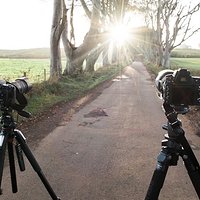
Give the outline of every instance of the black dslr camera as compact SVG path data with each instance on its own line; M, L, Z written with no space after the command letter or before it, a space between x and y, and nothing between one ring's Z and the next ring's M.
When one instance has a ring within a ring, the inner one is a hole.
M0 80L0 110L3 111L7 110L12 109L16 110L21 116L25 115L25 111L22 110L27 106L27 101L24 95L24 93L26 93L32 88L30 84L28 83L27 78L24 77L22 78L17 79L13 82L8 82ZM26 115L25 117L27 117Z
M193 105L200 105L200 77L193 77L187 69L179 69L174 71L172 70L162 70L158 75L155 82L158 90L161 94L164 101L169 104L172 105L177 106L186 105L184 106Z

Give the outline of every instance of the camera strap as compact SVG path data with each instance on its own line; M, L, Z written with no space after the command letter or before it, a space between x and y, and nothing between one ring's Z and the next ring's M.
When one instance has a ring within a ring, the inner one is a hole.
M16 103L12 104L12 108L17 111L21 111L26 107L28 103L27 100L23 94L19 92L18 88L16 88L16 99L18 103L19 104Z

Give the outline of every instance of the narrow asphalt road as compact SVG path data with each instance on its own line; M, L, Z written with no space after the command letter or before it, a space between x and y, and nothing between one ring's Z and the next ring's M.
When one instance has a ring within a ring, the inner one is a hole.
M167 121L161 108L162 101L156 97L156 90L152 81L144 66L140 62L135 62L131 66L127 67L122 75L113 80L113 84L109 88L105 89L101 95L74 115L69 123L63 123L42 140L37 148L33 152L47 178L57 194L63 200L140 200L144 199L150 180L156 164L156 159L161 147L161 141L165 132L161 128L162 124ZM0 198L2 200L47 200L51 199L45 189L39 178L27 162L25 173L17 172L19 193L15 194L11 193L10 179L7 166L5 167L2 186L3 188L3 194ZM160 195L160 200L196 200L198 199L188 177L187 173L180 158L178 166L169 169L165 183ZM200 138L192 134L188 134L189 140L194 146L199 144ZM194 151L198 159L200 156L199 147ZM186 127L186 131L190 129Z

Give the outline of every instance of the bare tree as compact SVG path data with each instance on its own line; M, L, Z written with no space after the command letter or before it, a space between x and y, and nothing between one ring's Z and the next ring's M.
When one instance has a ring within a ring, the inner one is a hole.
M63 43L66 55L68 59L67 65L64 71L64 75L76 73L81 71L82 69L82 64L89 54L90 51L97 47L98 44L101 43L102 39L102 35L100 33L100 8L99 1L97 1L99 0L93 1L93 8L91 13L91 17L90 28L84 39L83 43L79 46L78 47L74 47L70 42L68 38L68 25L66 22L65 27L62 36ZM66 9L64 9L64 12L66 12Z
M155 30L156 40L155 44L157 48L158 62L162 67L170 67L170 55L173 49L181 45L185 41L196 33L200 28L192 28L192 18L196 12L198 12L200 8L200 3L199 3L192 7L191 4L187 5L182 5L180 0L147 0L146 5L148 16L148 24L151 28Z

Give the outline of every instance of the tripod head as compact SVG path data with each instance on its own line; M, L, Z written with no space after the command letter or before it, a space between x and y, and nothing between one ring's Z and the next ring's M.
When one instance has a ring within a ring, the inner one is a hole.
M168 132L168 136L171 138L175 138L179 136L180 135L184 135L184 130L182 128L182 124L180 120L178 118L178 114L182 114L184 113L181 113L177 112L177 110L172 106L165 102L163 104L163 108L165 112L165 114L168 120L167 125L163 125L162 128ZM186 112L184 112L185 115ZM187 111L188 113L188 110Z

